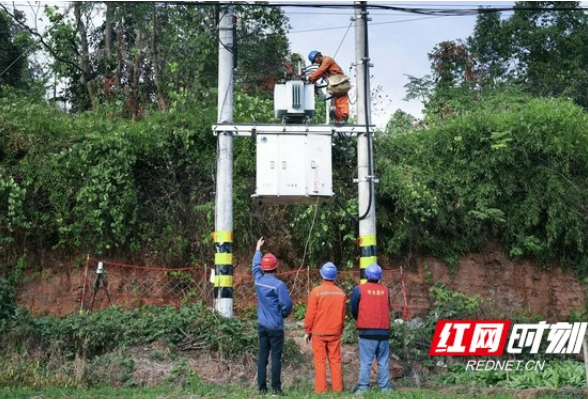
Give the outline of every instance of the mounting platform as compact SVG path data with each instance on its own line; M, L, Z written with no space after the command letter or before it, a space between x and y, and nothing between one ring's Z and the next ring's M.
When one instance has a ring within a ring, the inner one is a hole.
M366 130L366 125L346 125L342 126L326 125L313 125L299 124L301 125L279 124L218 124L211 126L216 137L219 133L230 134L240 137L254 136L258 134L307 134L326 135L344 137L350 138L365 134ZM375 130L375 125L370 125L370 131L372 134Z

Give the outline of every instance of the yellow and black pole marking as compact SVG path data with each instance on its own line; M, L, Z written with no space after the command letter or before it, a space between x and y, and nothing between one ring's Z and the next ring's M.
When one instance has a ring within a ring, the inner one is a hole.
M377 263L377 254L376 239L376 235L364 235L359 237L360 257L360 284L367 283L366 268L373 263Z
M218 231L213 233L215 252L215 271L214 294L214 299L231 299L232 302L233 294L233 236L231 231Z

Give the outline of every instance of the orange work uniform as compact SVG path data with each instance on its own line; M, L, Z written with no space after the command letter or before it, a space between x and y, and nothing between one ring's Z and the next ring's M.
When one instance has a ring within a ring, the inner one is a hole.
M332 75L339 75L344 73L340 66L335 61L332 57L322 55L323 59L318 69L314 73L309 76L309 81L313 82L324 76L328 77ZM335 107L335 116L338 121L349 117L349 97L347 93L343 95L338 95L333 97L333 103Z
M341 336L344 328L346 296L344 292L331 281L324 280L322 284L314 288L309 295L307 310L305 318L305 332L312 335L313 362L315 370L315 393L327 393L326 362L328 358L331 375L333 392L341 392L343 388L343 383L341 361Z

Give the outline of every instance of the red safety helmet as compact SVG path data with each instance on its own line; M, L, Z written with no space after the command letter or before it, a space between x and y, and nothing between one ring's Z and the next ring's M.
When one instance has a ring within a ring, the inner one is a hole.
M268 253L263 256L263 257L261 261L261 267L263 271L273 271L277 269L278 261L276 257L272 254Z

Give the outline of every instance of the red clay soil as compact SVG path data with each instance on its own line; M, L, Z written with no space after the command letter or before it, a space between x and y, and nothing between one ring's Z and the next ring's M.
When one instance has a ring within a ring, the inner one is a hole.
M408 261L404 266L408 303L412 316L425 316L432 306L429 289L434 284L440 283L469 295L479 294L482 298L490 300L502 311L523 311L541 315L551 321L564 320L574 311L583 310L586 305L585 285L571 272L564 271L558 266L551 265L547 268L541 268L528 261L512 261L501 249L488 246L484 251L465 255L458 260L455 270L451 274L449 267L442 260L431 257L416 257ZM34 315L52 315L61 316L79 311L82 288L82 270L72 262L72 266L62 265L58 268L43 267L42 271L27 275L17 292L17 301L19 305L26 308ZM385 268L397 268L398 265L384 265ZM116 286L115 282L111 281L110 285Z

